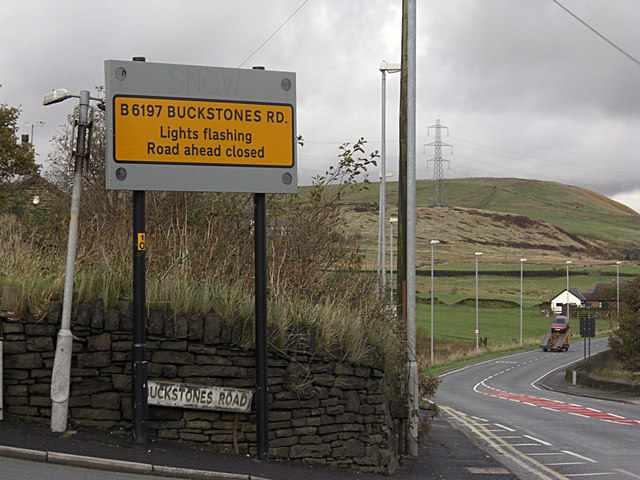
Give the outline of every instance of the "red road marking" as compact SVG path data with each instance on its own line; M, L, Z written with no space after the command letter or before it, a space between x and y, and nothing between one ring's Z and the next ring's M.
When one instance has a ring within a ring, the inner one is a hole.
M481 392L487 395L493 396L527 404L551 410L578 415L605 421L631 425L640 425L640 421L626 419L617 415L605 413L600 411L585 407L569 404L563 402L507 392Z

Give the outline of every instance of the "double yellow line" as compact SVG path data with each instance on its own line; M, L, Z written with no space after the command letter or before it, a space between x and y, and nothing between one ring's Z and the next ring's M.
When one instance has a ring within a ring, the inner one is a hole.
M439 408L465 426L480 438L484 440L493 448L498 452L504 455L522 468L544 480L553 480L554 478L560 480L569 480L567 476L562 475L521 452L520 451L476 421L449 407L445 406L439 406Z

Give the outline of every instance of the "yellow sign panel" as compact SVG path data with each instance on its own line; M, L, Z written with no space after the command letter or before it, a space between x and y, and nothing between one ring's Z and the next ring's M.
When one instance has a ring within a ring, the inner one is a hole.
M114 161L126 162L284 167L293 167L295 140L294 135L294 110L292 105L179 99L126 96L115 96L113 100L114 122Z
M141 251L146 250L145 237L145 233L139 233L137 234L138 238L138 250Z

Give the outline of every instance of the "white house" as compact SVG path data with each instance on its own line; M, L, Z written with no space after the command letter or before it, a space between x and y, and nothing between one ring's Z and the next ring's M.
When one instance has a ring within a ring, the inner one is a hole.
M554 314L560 314L565 304L568 303L572 306L576 306L578 307L585 306L586 298L584 294L575 288L569 288L568 294L566 289L551 299L550 303L551 309Z

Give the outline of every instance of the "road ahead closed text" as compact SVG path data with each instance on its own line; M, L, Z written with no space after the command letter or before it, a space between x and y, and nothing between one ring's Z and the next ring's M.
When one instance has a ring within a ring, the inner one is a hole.
M184 164L238 165L279 167L293 167L295 146L294 129L294 111L292 105L177 99L122 96L114 96L114 158L116 162L142 162Z

